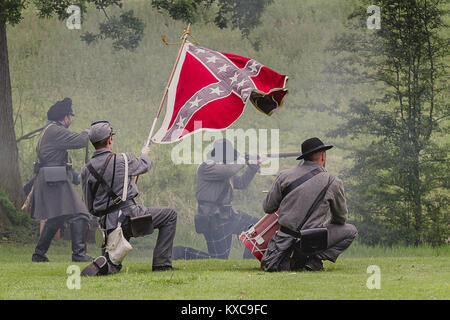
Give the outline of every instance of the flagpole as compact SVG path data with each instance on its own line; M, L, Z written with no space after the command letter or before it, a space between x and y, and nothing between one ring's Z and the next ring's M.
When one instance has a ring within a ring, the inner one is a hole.
M166 86L164 92L162 99L158 108L157 114L154 120L145 145L146 149L150 145L152 136L158 119L162 110L164 103L168 93L169 87L171 83L177 67L179 61L185 44L190 33L190 22L186 27L182 36L182 40L180 48L174 64ZM136 184L138 180L138 176L137 175L135 181Z
M151 137L152 137L155 126L158 119L162 110L162 108L168 93L169 87L172 81L174 75L183 50L184 46L187 41L187 38L190 32L190 24L188 24L182 36L182 40L180 48L169 78L168 82L165 88L164 93L159 106L158 109L157 114L153 122L147 141L145 146L147 147L150 145L151 141Z

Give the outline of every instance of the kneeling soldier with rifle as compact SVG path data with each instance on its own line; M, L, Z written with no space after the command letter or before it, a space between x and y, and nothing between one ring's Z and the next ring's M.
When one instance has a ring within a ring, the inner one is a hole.
M239 210L232 209L233 189L244 189L248 187L260 167L259 163L266 158L259 160L254 164L247 163L247 167L244 163L244 159L226 138L215 141L213 150L207 155L208 159L199 166L197 171L196 196L198 203L198 213L195 217L195 224L196 232L204 235L208 249L208 253L185 247L178 246L174 248L175 259L204 259L208 258L223 259L228 259L230 252L233 234L238 235L252 224L256 223L258 219ZM253 259L254 257L246 247L243 254L243 259ZM247 169L241 175L237 175L245 166Z
M104 231L105 241L102 253L103 255L95 259L93 263L86 267L80 275L85 276L103 275L120 272L122 266L121 262L128 251L119 252L119 259L114 251L121 250L120 246L124 243L131 249L128 240L132 237L142 236L153 232L153 227L159 229L157 241L153 253L153 260L152 271L172 270L172 247L176 228L177 214L173 209L166 207L146 207L136 204L134 199L138 194L138 190L134 180L129 178L147 172L151 167L152 163L149 157L149 147L142 148L142 155L138 158L131 153L116 154L112 153L114 132L108 121L93 122L90 129L89 138L95 149L91 160L82 170L81 177L85 202L90 213L100 218L100 230ZM124 241L117 245L110 245L110 240L116 237L116 231L120 231L119 240Z

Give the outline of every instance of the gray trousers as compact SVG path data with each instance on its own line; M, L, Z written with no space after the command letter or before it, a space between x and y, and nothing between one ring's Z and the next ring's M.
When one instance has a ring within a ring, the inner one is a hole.
M152 214L152 222L155 229L158 229L158 235L155 247L153 251L153 259L152 266L172 266L172 254L173 242L176 230L177 212L171 208L167 207L145 207L145 214ZM126 219L122 225L125 239L129 240L131 234L127 220Z
M261 261L261 267L266 271L282 271L295 270L305 263L305 256L298 245L297 239L285 233L278 231L269 242L268 247ZM339 225L335 224L330 224L326 226L328 233L328 238L327 249L314 256L320 259L335 262L340 254L344 252L351 244L357 235L357 231L354 225L350 224Z
M153 253L153 266L172 266L172 254L173 242L175 235L176 229L177 215L176 211L168 207L148 207L146 212L152 214L152 218L153 224L155 229L158 229L158 235L155 247Z
M318 255L322 260L327 260L335 262L339 255L345 251L351 244L355 238L357 234L357 230L355 226L351 224L338 225L336 224L330 224L326 226L328 231L328 242L327 249Z

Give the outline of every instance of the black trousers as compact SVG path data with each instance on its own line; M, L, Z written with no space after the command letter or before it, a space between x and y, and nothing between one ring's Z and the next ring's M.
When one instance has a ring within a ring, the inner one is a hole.
M89 217L85 214L74 214L72 215L65 215L52 218L46 220L45 224L51 225L53 227L57 229L60 229L66 222L69 224L75 223L79 221L84 221L89 222Z
M179 246L174 247L173 252L173 256L175 260L181 259L185 260L206 259L212 258L221 259L228 259L231 247L232 239L233 235L239 235L244 231L248 230L250 226L259 221L259 219L240 211L230 210L230 214L219 216L221 215L203 215L203 217L207 219L207 221L203 220L202 224L201 231L196 227L197 232L203 234L208 248L208 253L194 249L189 247ZM243 255L243 259L255 259L252 253L245 247Z
M209 231L203 234L205 238L208 249L208 253L212 258L223 259L228 259L231 247L232 239L232 235L239 235L244 231L248 230L250 226L258 222L258 218L249 215L241 211L237 210L228 217L223 218L218 215L212 217ZM245 247L243 257L246 258L254 258L253 254Z
M66 222L70 224L88 223L90 218L85 214L75 214L71 215L64 215L52 218L46 220L44 227L38 241L37 245L35 249L35 254L40 255L45 255L50 245L52 240L56 233L64 224ZM79 254L83 255L85 250L84 245L84 234L72 234L72 249L74 256ZM76 229L81 232L80 228ZM71 231L74 232L75 228ZM75 242L81 242L79 243L73 243Z

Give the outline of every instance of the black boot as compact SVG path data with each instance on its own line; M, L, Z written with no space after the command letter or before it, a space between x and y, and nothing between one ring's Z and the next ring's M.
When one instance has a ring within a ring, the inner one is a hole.
M94 260L91 264L86 267L83 270L80 275L83 276L95 276L104 275L108 274L108 265L107 258L103 256L101 256L94 259Z
M85 238L88 227L88 221L85 219L76 219L70 223L71 232L72 246L72 262L91 262L94 258L86 254Z
M120 272L122 268L122 264L117 265L112 262L109 257L109 255L106 251L102 250L102 254L106 257L107 261L108 268L107 269L107 274L114 274Z
M309 257L305 264L305 269L309 271L324 271L323 265L322 261L319 256L316 255L314 256Z
M48 262L50 261L45 254L48 250L52 240L59 228L59 224L55 223L50 219L45 223L41 233L34 253L32 256L32 262Z

